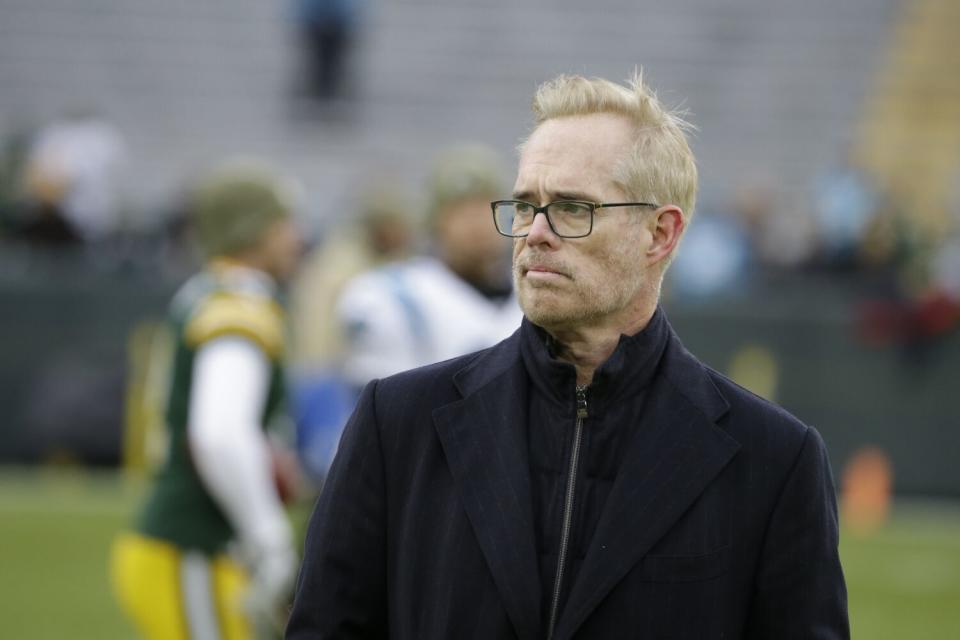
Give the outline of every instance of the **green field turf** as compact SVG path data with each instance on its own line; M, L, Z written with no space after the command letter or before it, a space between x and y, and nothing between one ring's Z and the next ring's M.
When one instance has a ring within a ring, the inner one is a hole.
M859 640L960 640L960 505L922 504L899 504L890 523L875 535L863 539L844 532L841 541L841 554L848 586L852 637Z
M135 637L112 600L107 574L109 545L113 536L125 522L137 493L134 487L123 487L116 476L101 477L84 474L18 474L0 476L0 637L32 640L68 638L85 639L122 639Z
M117 474L103 474L20 471L0 471L0 638L22 640L106 640L135 638L111 597L106 568L111 538L127 521L143 488L138 482L123 482ZM848 581L853 637L859 640L948 640L960 637L960 505L921 506L899 505L889 525L868 539L845 535L840 546Z

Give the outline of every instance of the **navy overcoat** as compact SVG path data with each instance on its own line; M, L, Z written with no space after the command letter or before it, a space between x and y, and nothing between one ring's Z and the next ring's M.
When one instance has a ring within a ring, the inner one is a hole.
M697 361L671 332L661 365L648 393L643 420L626 451L580 572L557 622L553 640L652 639L699 639L836 640L849 638L845 586L837 551L838 535L836 500L827 454L818 433L778 407L750 393ZM370 383L362 393L312 517L287 638L293 640L389 638L399 640L543 640L541 601L526 449L527 375L520 353L519 332L491 349Z

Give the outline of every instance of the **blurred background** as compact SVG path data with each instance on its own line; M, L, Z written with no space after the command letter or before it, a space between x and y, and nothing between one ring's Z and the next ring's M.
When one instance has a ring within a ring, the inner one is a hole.
M310 0L290 1L0 0L0 407L0 637L20 638L133 638L110 594L106 568L110 538L129 521L147 475L156 406L157 335L170 295L200 264L185 227L185 196L198 173L225 157L246 153L267 160L303 185L299 221L311 246L291 293L294 387L307 388L332 367L338 347L327 328L338 288L388 242L368 229L371 193L404 203L410 252L419 252L427 175L438 153L461 141L481 141L501 154L506 177L516 168L514 147L530 129L529 103L536 84L564 71L623 80L639 65L665 102L688 109L702 181L696 217L666 283L664 307L689 349L715 368L816 426L828 443L841 500L844 557L854 637L942 640L960 635L960 407L956 403L960 365L960 72L960 4L954 0L678 0L668 3L615 0ZM321 400L308 394L296 397L295 417L305 419Z

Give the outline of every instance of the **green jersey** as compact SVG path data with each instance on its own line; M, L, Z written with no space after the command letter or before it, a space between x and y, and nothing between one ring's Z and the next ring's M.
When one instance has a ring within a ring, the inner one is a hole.
M167 457L157 474L151 491L136 527L144 535L168 541L182 548L195 549L210 554L219 552L234 536L234 531L221 509L204 486L192 461L187 436L187 426L192 386L193 365L196 352L205 343L217 337L235 335L249 339L265 353L271 362L271 377L261 424L269 425L284 409L285 391L282 365L285 346L285 317L281 306L259 274L223 265L214 265L189 280L174 297L170 310L175 349L172 366L170 392L166 410L166 422L169 435Z

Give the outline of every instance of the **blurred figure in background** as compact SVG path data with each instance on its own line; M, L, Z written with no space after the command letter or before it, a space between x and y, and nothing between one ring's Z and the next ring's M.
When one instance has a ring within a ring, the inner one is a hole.
M950 301L957 310L960 317L960 223L957 223L944 239L933 255L931 269L932 288L934 295L938 295Z
M348 219L325 235L319 246L306 259L293 287L291 317L296 345L296 364L309 369L337 368L345 350L344 338L334 308L345 285L358 274L389 263L406 260L414 251L414 206L410 194L398 186L385 183L371 189L360 198L357 216Z
M438 159L430 181L429 223L433 254L387 265L360 275L347 284L336 308L348 342L343 371L345 379L358 389L372 379L482 349L510 335L520 325L521 313L510 287L509 246L491 224L490 201L503 191L499 158L487 147L472 145L451 149Z
M867 176L857 165L853 158L849 157L847 161L820 174L814 186L813 211L820 230L821 259L825 267L835 271L850 270L860 266L861 248L878 213L880 200L876 189Z
M685 251L678 254L668 275L669 295L686 302L707 301L721 295L741 295L745 292L751 266L755 259L754 250L745 225L735 216L721 209L717 212L707 211L699 214L698 222L687 231L684 241Z
M291 323L295 344L294 376L291 387L291 396L297 428L297 443L306 472L319 485L334 456L343 426L354 406L356 390L342 378L342 369L348 348L336 310L336 303L345 285L358 274L409 258L414 250L414 207L410 193L396 185L385 182L367 191L360 199L358 215L333 230L307 260L293 288L292 295Z
M278 300L278 286L294 275L302 243L293 219L293 186L258 164L238 161L217 171L198 189L191 214L199 242L211 262L176 293L170 314L176 344L166 419L169 438L167 455L133 531L122 535L113 546L112 575L121 603L145 638L253 638L254 628L277 628L282 625L296 566L292 532L283 507L283 498L294 489L294 474L280 447L271 443L265 432L284 417L285 317Z
M127 159L126 144L121 134L111 122L91 111L79 111L50 123L38 132L29 149L23 179L24 206L19 216L19 236L35 244L50 245L69 245L102 240L117 232L122 224L121 190L122 172Z
M818 229L816 219L804 208L796 203L785 201L772 181L761 178L753 178L742 183L733 194L732 207L734 214L748 232L756 266L767 272L778 272L799 271L810 266L818 249Z
M683 242L687 250L679 253L667 277L672 297L687 303L708 303L722 296L743 297L751 294L751 289L769 275L780 272L798 271L808 267L817 249L815 219L785 202L770 181L761 177L751 177L742 181L721 206L706 204L696 223L686 232Z
M303 81L304 95L319 100L327 100L342 97L349 88L348 57L358 29L363 0L296 0L296 15L303 43L305 67Z
M906 364L912 365L911 376L915 377L916 365L925 365L941 356L943 343L960 329L960 222L948 220L945 232L935 238L920 231L922 225L910 224L915 217L893 210L884 210L875 228L871 230L863 249L866 264L880 276L880 283L872 297L861 302L858 309L859 338L874 346L898 345Z

